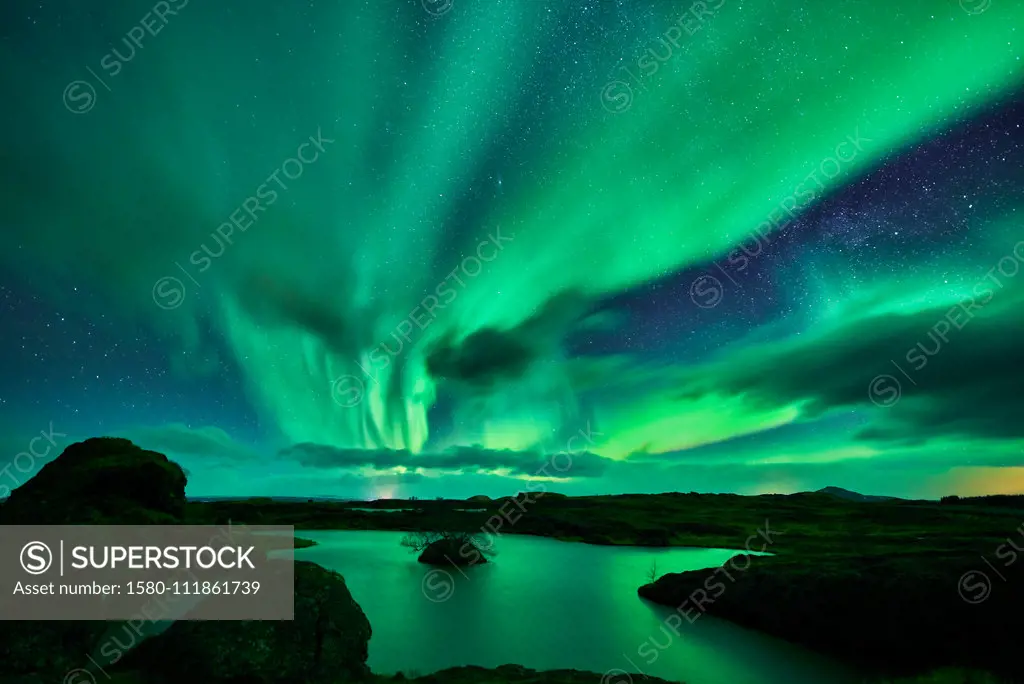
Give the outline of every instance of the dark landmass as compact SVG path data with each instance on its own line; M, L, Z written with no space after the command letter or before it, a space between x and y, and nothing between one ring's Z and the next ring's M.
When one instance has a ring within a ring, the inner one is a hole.
M537 671L517 665L508 664L492 668L469 666L449 668L427 675L410 677L400 674L391 676L379 675L370 675L362 681L366 684L600 684L604 680L599 673L576 670L561 670ZM147 678L140 672L115 673L108 684L152 684L153 680ZM636 674L646 684L679 684L651 676L645 678ZM619 684L629 684L629 680L624 678L613 680ZM286 684L306 684L302 681L290 681ZM38 684L26 680L23 684ZM978 682L978 684L989 684L989 682ZM900 682L897 684L912 684Z
M720 596L704 587L713 570L666 575L638 592L644 598L674 608L706 612L896 677L948 666L995 670L1008 677L1024 679L1024 672L1014 660L1014 627L1024 600L1024 562L1008 544L1008 538L1024 549L1020 504L1024 497L991 497L936 501L836 496L833 491L789 495L669 494L580 497L549 496L536 493L478 503L485 513L460 512L463 501L386 501L292 507L275 503L251 510L267 523L293 524L298 528L409 530L451 529L536 535L604 545L688 546L745 549L770 553L772 557L752 557L750 570L734 574L735 583L719 574L725 589ZM247 503L189 509L198 516L246 518ZM986 571L992 582L992 599L969 604L986 590L982 578L964 573ZM999 565L1005 582L988 569L982 556ZM354 507L400 509L393 512L352 511ZM699 607L691 594L703 590ZM955 681L955 672L935 681Z
M1017 510L1024 509L1024 495L992 495L988 496L969 497L947 496L942 498L940 503L944 505L955 506L965 506L992 509L997 508L1012 510Z
M926 546L895 555L849 555L837 552L815 556L741 557L716 569L668 574L637 590L640 596L692 616L706 612L846 660L898 675L942 665L989 669L1016 678L1023 674L1017 652L1020 607L1024 604L1024 572L1018 570L994 587L992 599L969 604L961 594L961 578L986 566L978 556L970 557ZM969 598L982 595L981 578L969 580Z
M609 681L606 677L593 672L569 670L536 671L516 665L504 665L494 668L467 666L446 669L427 675L417 677L372 675L364 680L365 684L591 684ZM915 677L883 680L877 684L1012 684L1008 681L984 672L946 669ZM151 684L152 680L137 672L111 673L106 681L110 684ZM654 677L637 674L633 679L633 684L678 684ZM8 684L48 684L41 680L30 678L20 678L16 680L0 680ZM630 684L630 680L619 674L617 678L610 680L620 684Z
M1001 678L988 672L950 668L946 668L925 675L906 678L901 678L897 680L887 680L882 684L1011 684L1009 680Z
M469 547L469 551L474 554L472 558L466 558L467 547L452 540L439 540L427 546L418 557L418 562L436 566L452 565L463 566L486 563L487 559L474 547Z
M377 684L398 684L405 682L416 684L600 684L607 680L597 673L575 670L561 670L537 671L517 665L503 665L496 668L485 668L473 666L466 666L445 669L432 674L409 679L400 675L392 677L377 677ZM645 684L670 684L665 680L653 677L641 678ZM629 680L621 677L613 680L619 684L628 684Z
M861 502L894 500L898 497L879 496L867 495L838 487L830 486L817 490L817 493L831 495L843 499Z
M309 497L275 496L273 497L259 497L260 499L274 501L301 502L329 501L344 502L360 501L349 497L321 496ZM253 497L241 496L208 496L206 497L187 497L190 502L245 501L254 499Z
M591 672L572 670L535 671L516 665L505 665L497 668L463 667L446 669L433 674L412 679L406 679L402 677L378 678L377 684L397 684L404 682L415 684L591 684L610 681L624 684L667 684L662 679L636 674L629 680L622 676L597 679L599 676ZM915 677L887 680L879 684L1010 684L1007 680L1001 679L989 673L975 671L946 669Z
M551 496L537 492L473 504L485 512L466 512L464 500L382 500L370 502L317 502L310 504L251 500L238 502L191 503L186 507L189 521L196 524L226 524L230 519L237 523L294 525L296 529L322 530L461 531L470 533L525 534L604 545L682 546L743 549L748 539L769 523L772 530L781 531L764 550L777 555L835 553L854 555L901 554L911 548L925 547L977 558L980 553L990 553L1023 522L1018 511L1008 507L953 505L933 501L895 500L874 502L849 501L818 493L752 496L682 493L577 497ZM751 550L760 551L765 540L752 539ZM352 509L396 509L377 512Z
M1018 563L1018 552L1024 550L1024 527L1019 510L1012 505L1024 497L988 497L978 500L908 501L896 499L856 499L817 494L757 498L772 530L771 557L742 555L716 569L668 574L637 590L641 597L677 609L682 616L706 612L846 660L900 675L936 665L993 670L1016 681L1024 678L1024 664L1015 656L1016 627L1024 600L1024 561ZM802 507L797 520L790 517L794 506ZM730 508L720 519L727 520L738 511Z
M444 541L438 541L424 549L417 558L418 562L431 565L440 566L449 564L448 558L456 559L450 562L455 565L461 565L458 561L458 547Z
M0 683L37 684L107 680L115 684L179 684L182 680L214 684L336 684L341 682L451 684L594 684L602 680L600 674L566 670L539 672L513 665L492 669L472 667L454 668L416 679L374 675L366 665L371 626L338 573L300 559L294 563L295 588L294 621L176 621L163 632L142 641L135 625L122 621L0 622L0 642L4 656L0 661ZM72 445L0 505L0 524L197 524L193 514L186 519L185 475L181 468L160 454L143 450L126 440L101 438ZM90 659L97 652L114 657L99 670ZM310 546L313 541L295 538L295 547ZM253 523L253 519L235 519L235 523Z
M316 546L317 542L308 539L297 537L293 537L294 544L294 548L306 548Z
M252 499L244 501L185 501L183 470L160 454L139 448L125 440L102 438L72 445L0 505L0 523L183 524L288 524L300 529L445 531L474 535L529 534L598 544L734 548L774 554L770 556L739 555L720 569L668 574L639 589L640 596L690 614L706 612L872 668L893 678L945 667L966 667L904 681L939 684L995 684L999 680L978 670L991 670L1015 682L1024 679L1024 665L1015 662L1017 626L1024 599L1024 561L1017 563L1017 549L1024 550L1021 497L948 498L941 501L851 500L828 493L758 496L678 494L569 497L534 493L493 500L473 496L472 505L484 512L466 511L467 501L426 500L359 502ZM512 665L494 669L457 668L414 679L376 676L365 667L370 625L339 575L309 562L296 561L295 621L218 623L179 621L111 665L113 681L296 682L411 681L435 684L534 683L568 684L600 682L600 675L570 671L536 672ZM5 656L0 662L0 682L60 681L82 665L83 654L94 653L106 631L120 622L3 622L0 631ZM298 548L312 542L295 539Z

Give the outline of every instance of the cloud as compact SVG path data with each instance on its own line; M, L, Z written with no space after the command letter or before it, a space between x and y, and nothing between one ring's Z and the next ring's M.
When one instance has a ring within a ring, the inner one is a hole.
M306 467L329 468L371 467L382 470L398 467L433 470L486 472L505 471L512 475L527 476L546 473L552 477L599 477L607 471L609 460L585 451L547 455L537 452L486 449L479 447L455 447L442 452L413 454L406 450L374 449L348 449L310 443L292 445L278 453L280 457L296 461Z
M766 406L801 404L804 418L815 418L833 409L874 407L868 388L877 376L890 376L898 385L900 396L892 405L879 408L876 419L857 436L863 440L918 442L937 436L977 437L998 439L1024 437L1024 391L1024 344L1023 288L990 286L993 292L978 291L962 305L947 303L906 314L893 313L860 318L820 336L741 350L722 363L709 364L683 376L678 397L689 399L710 394L740 396Z
M141 447L157 452L204 457L207 461L256 462L258 455L254 450L238 442L222 429L214 426L191 428L183 424L173 423L159 426L141 427L119 432L117 436L128 438Z
M431 479L421 473L409 472L396 472L384 474L372 474L346 473L342 474L338 483L344 485L353 484L363 485L368 484L379 485L409 485L420 484L429 479Z
M566 291L548 299L537 313L515 326L507 329L483 327L457 342L451 336L443 338L432 346L426 357L426 369L432 377L461 381L470 385L491 385L502 380L511 380L523 375L532 362L555 349L570 325L579 320L586 311L590 299L575 291Z

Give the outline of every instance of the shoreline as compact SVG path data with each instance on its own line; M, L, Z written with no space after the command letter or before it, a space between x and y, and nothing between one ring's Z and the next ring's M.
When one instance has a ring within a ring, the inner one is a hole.
M973 607L957 593L958 580L1017 531L1024 511L1001 500L948 502L892 500L852 501L821 493L745 497L740 495L670 494L587 497L541 496L528 503L514 499L468 502L463 500L326 503L253 501L189 504L189 508L207 520L229 515L238 522L252 513L263 523L290 524L303 533L358 531L411 532L437 529L542 538L596 546L646 549L717 549L736 552L721 568L664 574L635 590L640 599L674 609L682 616L707 612L732 623L795 643L858 668L904 676L950 666L997 671L1017 677L1019 668L1006 654L1017 652L1004 642L1016 617L1011 606L1024 604L1024 576L1014 588L998 589L1013 600ZM730 562L744 569L739 573L729 570ZM367 513L373 508L399 509ZM482 512L459 510L472 506Z

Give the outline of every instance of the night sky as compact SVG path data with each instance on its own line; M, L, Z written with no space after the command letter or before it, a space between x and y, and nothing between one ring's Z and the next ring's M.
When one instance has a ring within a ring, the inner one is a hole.
M364 497L506 495L536 482L569 494L678 491L789 493L832 485L896 496L1024 492L1024 33L1024 3L1008 0L654 1L624 0L322 0L236 3L181 0L96 3L15 0L0 7L3 94L0 272L0 455L8 487L25 480L72 441L110 434L167 454L189 471L188 494Z

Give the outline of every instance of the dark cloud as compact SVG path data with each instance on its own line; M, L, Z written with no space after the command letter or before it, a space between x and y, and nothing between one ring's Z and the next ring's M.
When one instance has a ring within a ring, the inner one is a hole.
M433 377L462 380L472 384L488 384L506 377L514 377L522 374L537 355L537 351L517 335L515 330L504 331L488 328L472 333L460 344L455 345L443 344L434 349L427 357L427 370Z
M294 275L261 270L241 274L238 278L238 300L254 319L266 325L298 328L324 342L328 347L341 353L354 352L371 341L370 332L357 324L350 312L338 304L351 296L352 286L351 281L333 274L324 274L316 286L301 283Z
M304 466L319 468L328 468L370 466L382 469L404 466L408 467L413 454L407 450L369 449L349 449L314 443L300 443L287 447L279 452L279 456L286 459L293 460Z
M803 341L754 350L730 359L729 365L708 366L688 378L681 395L687 398L717 392L744 396L767 406L805 402L805 416L814 417L832 409L880 406L878 419L859 434L860 439L916 442L939 435L996 438L1024 438L1024 391L1024 316L1024 287L1003 281L1003 288L990 284L991 293L976 287L973 311L968 300L964 306L945 305L906 315L893 314L864 318L828 334ZM885 375L881 383L871 395L872 382Z
M451 336L445 337L428 352L426 362L427 372L435 378L461 381L471 385L491 385L499 381L517 378L524 373L533 361L556 348L568 328L586 312L589 300L580 293L569 291L550 298L536 314L514 327L502 330L492 327L480 329L458 342Z
M489 472L507 470L513 475L547 475L553 477L600 477L607 469L610 461L586 451L552 454L507 450L492 450L479 447L456 447L443 452L414 454L405 450L371 449L346 449L311 443L302 443L283 449L279 455L308 467L325 468L346 468L366 466L381 469L398 467L450 471Z

